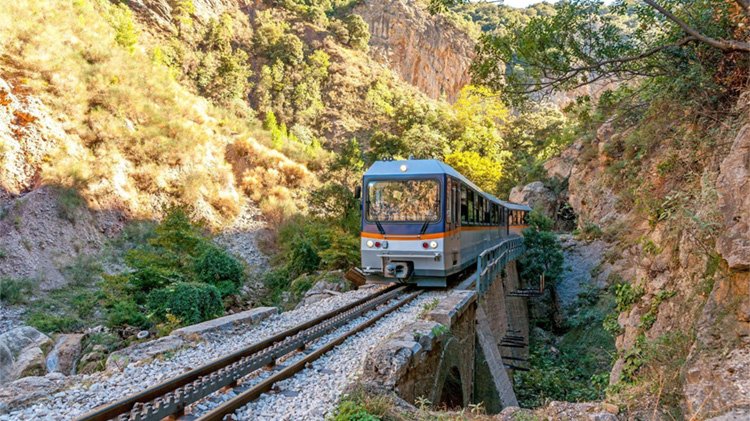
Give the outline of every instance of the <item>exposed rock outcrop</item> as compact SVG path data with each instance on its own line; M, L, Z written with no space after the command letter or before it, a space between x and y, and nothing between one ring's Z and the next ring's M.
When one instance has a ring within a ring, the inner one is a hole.
M34 328L27 326L23 326L0 335L0 384L9 382L27 376L44 375L46 371L44 356L52 344L51 339Z
M40 181L40 169L45 157L63 138L67 136L61 124L51 117L50 111L36 98L15 87L0 77L0 201L29 190Z
M370 44L371 54L375 59L393 69L406 81L418 87L429 96L436 99L444 95L450 100L455 99L461 88L471 81L468 71L474 55L474 41L464 32L441 16L432 16L418 0L366 0L355 8L354 12L362 16L369 25L371 34Z
M723 229L717 241L717 249L728 263L731 269L750 269L750 125L746 125L740 131L734 141L729 155L723 160L717 184L717 188L719 195L719 208L724 218L725 229Z
M532 208L540 211L551 218L555 218L558 207L558 198L554 192L541 181L536 181L521 187L515 187L510 191L509 199L511 202L527 204Z
M72 374L74 370L77 360L81 352L81 342L83 338L84 334L61 334L56 339L55 344L51 352L47 355L46 362L47 372L59 372L66 375Z
M0 247L6 255L0 261L0 276L39 280L39 287L44 290L60 287L67 282L61 271L74 260L78 254L93 254L100 250L108 237L120 231L124 223L123 215L114 211L92 212L83 205L65 208L71 214L61 218L61 191L53 187L41 187L10 201L3 210L5 217L0 219Z
M173 18L174 6L175 2L168 0L126 0L127 5L142 16L146 18L159 26L163 29L171 30L175 29ZM194 7L193 15L202 22L207 22L211 19L219 17L222 13L235 10L240 7L244 7L255 2L251 0L191 0Z
M600 235L609 242L600 270L613 272L617 281L631 284L633 299L619 314L618 322L621 333L615 338L619 356L611 372L610 383L617 383L625 376L647 375L637 368L650 362L639 355L648 347L655 347L664 359L662 375L674 377L666 381L681 398L684 417L702 419L729 413L734 410L748 407L750 356L750 242L750 126L745 125L734 138L731 150L720 150L704 162L699 183L669 179L672 184L664 185L665 176L656 166L672 151L668 144L654 140L649 155L627 164L640 166L639 184L663 187L649 192L640 190L625 192L612 167L620 157L619 150L632 129L620 127L611 119L600 126L594 139L588 145L578 142L545 166L551 176L568 179L568 200L579 217L579 226L589 222L601 227ZM656 206L668 206L667 197L686 190L691 200L682 211L656 217L630 203L636 200L656 200ZM703 225L715 226L715 237L706 236Z
M7 384L0 386L0 414L4 413L28 402L36 400L44 397L48 397L65 386L66 378L62 373L50 373L44 376L33 376L22 378Z

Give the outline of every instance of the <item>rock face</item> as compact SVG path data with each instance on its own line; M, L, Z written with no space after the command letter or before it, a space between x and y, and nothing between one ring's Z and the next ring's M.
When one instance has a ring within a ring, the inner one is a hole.
M49 110L36 98L15 89L11 84L0 78L0 199L19 194L32 188L39 180L40 167L43 159L66 135L62 125L51 117Z
M46 364L47 372L59 372L66 375L72 374L74 370L77 359L81 352L81 342L84 334L63 334L56 338L55 344L52 350L48 355L46 359Z
M549 217L554 218L557 212L558 204L558 199L554 192L540 181L536 181L521 187L515 187L510 191L509 199L511 202L528 204L531 208L539 210Z
M473 58L474 42L467 34L442 17L431 15L418 0L365 0L353 10L369 24L371 35L370 44L371 54L375 59L391 68L406 81L416 86L429 96L437 99L444 95L451 101L455 99L461 88L470 82L468 71Z
M734 141L729 155L723 160L717 184L717 188L719 195L719 208L724 218L725 227L717 241L717 249L732 269L750 269L750 125L746 125L740 131Z
M126 0L125 3L132 9L158 25L163 29L174 30L172 15L174 2L170 0ZM243 7L255 2L251 0L193 0L192 3L195 10L193 15L199 20L205 23L211 19L219 17L222 13L235 10L239 7Z
M34 375L42 375L46 373L44 354L48 350L52 343L49 337L29 326L23 326L0 335L0 384L12 381L22 377Z
M60 373L50 373L45 376L32 376L23 378L4 385L0 386L0 415L9 410L13 410L19 405L51 395L63 387L65 384L66 377Z
M637 293L633 303L620 312L617 320L620 330L615 342L620 355L636 352L645 344L663 346L663 354L671 353L660 367L673 394L679 394L684 418L703 419L720 416L749 407L750 371L750 221L750 126L746 123L734 138L727 139L733 145L704 161L699 183L662 177L658 166L673 150L669 144L655 140L649 154L637 163L641 185L655 187L659 202L681 190L688 190L693 198L688 209L692 217L672 216L657 218L632 203L643 199L640 189L634 193L618 187L617 173L612 169L622 157L620 150L631 129L619 127L615 121L607 121L599 127L595 139L573 145L559 157L544 165L550 175L562 178L568 176L568 200L579 217L579 225L590 222L599 226L607 243L598 253L602 258L602 265L596 268L600 280L608 272L608 282L616 281L630 284ZM642 370L628 373L626 369L632 362L621 356L615 363L610 376L610 383L620 382L624 374L641 380ZM702 227L693 220L715 227L715 236L707 240Z

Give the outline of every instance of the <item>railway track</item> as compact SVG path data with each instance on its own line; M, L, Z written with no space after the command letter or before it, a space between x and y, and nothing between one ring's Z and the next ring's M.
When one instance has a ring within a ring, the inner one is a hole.
M406 286L393 286L296 326L183 374L115 402L98 407L78 418L79 421L128 420L160 420L165 418L178 419L186 415L186 408L218 392L238 389L237 395L198 417L199 420L220 420L273 388L275 383L291 377L350 337L368 328L382 318L416 298L422 291L408 291ZM277 360L289 357L305 349L307 345L365 315L366 319L316 349L308 350L304 357L287 366L274 371L268 378L248 388L243 386L241 379L259 370L275 367Z

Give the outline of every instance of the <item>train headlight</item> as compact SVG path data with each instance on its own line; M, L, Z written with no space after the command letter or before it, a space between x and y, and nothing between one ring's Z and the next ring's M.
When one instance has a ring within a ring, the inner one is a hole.
M382 243L382 247L383 249L387 249L388 247L388 241L383 241Z
M431 243L430 241L430 247L434 249L438 247L438 243L436 241L432 241Z
M366 244L369 248L372 248L374 246L374 242L372 240L368 240Z

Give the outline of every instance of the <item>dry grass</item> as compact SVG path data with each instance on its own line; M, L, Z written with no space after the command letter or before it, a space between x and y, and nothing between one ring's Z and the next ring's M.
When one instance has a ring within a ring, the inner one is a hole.
M247 196L255 200L271 197L278 201L291 200L294 196L293 190L314 182L314 177L304 166L258 143L253 136L260 131L255 121L247 118L250 113L243 104L234 104L231 110L218 108L188 91L174 80L165 66L153 63L138 40L129 11L103 0L76 0L55 2L27 0L18 0L5 4L0 19L0 52L3 66L13 74L12 83L26 86L44 101L64 122L68 135L46 161L42 176L47 182L78 187L92 207L121 208L136 217L157 217L166 205L189 205L196 216L217 227L235 217Z

